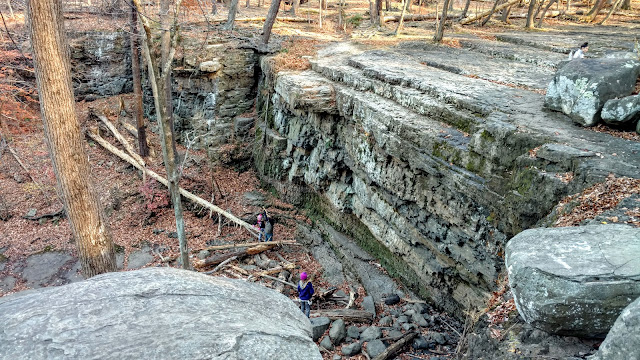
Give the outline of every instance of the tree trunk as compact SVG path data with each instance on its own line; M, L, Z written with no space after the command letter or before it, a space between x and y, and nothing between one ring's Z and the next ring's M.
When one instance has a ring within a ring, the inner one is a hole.
M370 17L371 25L375 26L375 25L379 23L379 14L377 10L377 0L371 0L369 1L370 13Z
M161 76L164 82L163 87L167 105L165 116L170 126L171 136L174 140L171 144L174 154L177 154L177 150L175 140L175 129L173 116L172 95L172 75L171 66L165 66L173 61L169 57L171 49L171 38L172 36L170 28L172 27L171 20L175 16L170 16L170 6L173 0L161 0L161 21L162 25L161 50L161 64L162 68L158 69L158 76Z
M234 26L235 16L236 16L238 4L239 0L232 0L229 10L228 14L228 18L226 24L224 25L224 29L228 31L232 30Z
M178 237L183 268L190 269L184 225L183 211L181 202L175 147L175 139L171 130L171 125L168 120L168 109L171 104L167 102L166 91L166 76L160 74L169 75L171 72L171 64L175 54L177 38L177 20L174 16L170 32L170 41L165 61L161 61L161 68L157 67L157 60L151 55L149 43L153 42L148 18L142 17L145 34L143 41L143 52L147 61L149 81L151 85L154 101L156 115L160 131L163 156L168 183L168 187L174 209L174 213L176 221L176 230ZM140 0L132 0L140 13L142 9ZM179 13L181 0L177 0L175 14Z
M248 8L250 7L250 0L246 0L246 2L245 7Z
M272 0L271 5L268 12L267 17L264 24L263 29L262 41L265 46L267 46L269 41L273 25L276 19L277 14L279 10L281 0Z
M605 0L598 0L590 11L585 17L585 20L590 23L591 22L595 19L604 5L605 4Z
M470 5L471 0L466 0L465 6L460 17L460 19L464 19L467 15L468 9Z
M383 18L382 9L382 1L384 0L375 0L376 8L376 12L377 16L376 18L377 22L377 26L383 25L382 24L382 16Z
M438 25L434 39L435 42L441 42L443 36L445 23L447 19L447 13L449 5L450 0L444 0L444 2L442 12L442 16L438 24Z
M138 39L139 35L137 25L138 21L137 16L137 11L133 5L131 8L131 51L134 98L134 111L136 119L139 155L143 157L148 156L149 152L146 136L146 127L144 121L143 114L141 78L139 47Z
M536 0L530 0L529 8L528 9L526 21L525 28L529 29L533 27L534 20L533 17L534 12L536 4Z
M292 16L296 16L297 13L300 5L300 0L293 0L292 3L291 10L290 8L291 14Z
M406 10L408 7L410 3L410 0L404 0L406 1L405 6L403 6L399 21L398 25L395 31L394 35L397 36L402 28L404 20L404 17Z
M488 16L482 21L481 26L484 26L490 19L496 10L496 8L501 0L495 0L492 8Z
M10 16L12 19L15 18L13 10L11 4L11 0L7 0L7 4L9 9L10 15Z
M611 9L603 20L599 22L599 25L602 25L607 21L614 11L616 11L619 6L621 5L622 1L623 0L616 0L612 5Z
M319 0L319 26L322 30L323 24L323 7L322 0Z
M385 0L385 11L391 11L391 1L389 0Z
M216 15L218 13L217 4L217 0L212 0L212 9L211 13L212 15Z
M70 56L64 28L64 21L61 4L61 0L32 0L27 2L28 21L33 50L33 57L41 110L45 131L59 190L65 205L66 211L77 246L83 274L87 278L102 273L116 271L115 253L108 225L104 216L99 198L89 179L91 171L87 155L84 150L84 141L76 115L74 97L70 71Z
M626 10L631 10L631 0L624 0L622 4L621 9Z
M544 18L548 10L553 4L557 2L557 0L551 0L544 9L541 14L537 24L537 28L541 28L543 23Z
M501 21L505 23L509 23L509 17L512 7L512 6L507 7L509 8L504 9L501 17Z

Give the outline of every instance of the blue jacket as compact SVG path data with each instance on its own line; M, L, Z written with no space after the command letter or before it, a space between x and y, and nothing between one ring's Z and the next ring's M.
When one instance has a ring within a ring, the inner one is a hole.
M307 300L311 299L311 298L314 293L314 289L310 281L307 282L305 287L301 289L302 281L298 281L298 291L300 300Z

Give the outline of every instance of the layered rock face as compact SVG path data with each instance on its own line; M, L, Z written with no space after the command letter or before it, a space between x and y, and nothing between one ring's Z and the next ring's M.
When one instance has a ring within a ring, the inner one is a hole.
M92 100L98 97L110 96L133 92L131 69L130 41L126 32L113 32L94 31L90 32L74 33L69 34L71 46L72 75L74 84L74 92L77 100Z
M640 230L626 225L591 225L587 226L546 229L542 228L526 230L509 241L506 248L506 264L513 294L518 311L525 321L549 333L583 337L604 337L622 310L640 295Z
M505 49L491 50L491 41L473 40L474 64L456 63L456 69L446 67L468 50L453 51L415 44L393 50L362 50L348 44L337 44L320 52L308 71L274 74L267 58L261 62L265 77L264 88L276 90L260 100L261 109L266 110L265 100L269 99L267 124L257 131L254 155L259 172L284 194L306 202L308 206L321 212L336 228L348 233L376 256L389 271L404 280L412 289L448 310L461 315L464 308L482 304L492 289L503 266L502 258L506 239L531 226L546 215L563 196L577 191L609 174L636 176L640 173L639 144L578 128L565 115L543 111L544 97L536 92L545 86L541 78L552 79L555 69L544 66L551 58L540 51L522 51L523 46L512 46L510 50L528 59L517 66L520 76L516 84L510 83L492 64L497 52L509 57ZM299 196L308 187L320 196Z
M3 330L0 334L0 357L8 359L45 359L70 358L93 359L109 358L128 359L187 359L322 359L317 346L313 343L310 323L293 302L279 293L255 284L223 278L215 278L188 271L166 268L149 268L135 271L103 274L84 281L63 286L23 292L0 298L0 322Z

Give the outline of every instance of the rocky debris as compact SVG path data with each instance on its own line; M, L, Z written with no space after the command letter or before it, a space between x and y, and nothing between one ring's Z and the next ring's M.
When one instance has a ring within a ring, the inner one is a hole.
M382 332L381 329L375 326L373 326L366 328L360 335L360 340L363 342L368 342L373 340L378 339L382 336Z
M640 297L624 309L618 318L602 343L598 351L594 356L589 358L591 360L621 360L640 359Z
M606 59L584 59L571 61L559 69L547 89L545 100L545 106L552 110L560 111L568 115L576 122L584 126L595 126L601 118L601 111L607 101L613 99L630 95L633 91L640 72L640 62L635 60L619 59Z
M349 356L347 357L353 356L360 353L361 351L361 345L359 342L355 342L348 345L346 345L342 346L341 351L341 353L345 356Z
M346 332L345 323L342 319L338 319L338 320L333 321L329 330L329 337L331 338L332 342L332 343L337 345L341 343L346 337Z
M347 337L356 340L360 338L360 331L357 326L349 326L347 329Z
M146 245L139 250L135 251L130 254L128 258L127 269L137 269L142 267L150 263L154 260L154 256L151 253L151 248Z
M310 320L312 328L312 336L314 341L317 341L324 333L329 327L331 323L330 319L326 317L318 317L314 318L311 318Z
M73 277L69 270L77 261L70 255L63 252L52 251L29 256L23 269L21 276L26 281L26 285L31 288L38 288L49 285L60 285L66 283L63 274L70 280L81 280L81 277Z
M199 69L201 72L210 73L215 73L221 70L223 66L220 62L220 60L218 59L212 59L212 60L201 62L199 65Z
M608 124L620 126L628 123L633 124L637 122L640 118L640 95L635 95L633 96L629 96L619 99L612 99L607 101L604 105L601 116L604 122Z
M319 345L325 349L330 351L334 349L334 346L329 336L325 336L320 342Z
M385 351L387 347L383 342L382 340L377 339L367 343L366 350L366 351L370 358L374 358L378 355Z
M384 303L387 305L394 305L400 302L400 297L396 294L392 294L390 295L384 299Z
M100 358L106 355L116 358L152 358L160 356L167 358L208 358L227 357L248 359L255 358L322 359L317 347L311 340L312 333L308 320L290 300L276 292L255 284L223 278L210 277L192 272L170 268L150 268L134 271L103 274L84 281L62 286L24 292L0 298L0 322L4 325L0 336L0 358L30 358L53 357Z
M255 122L255 118L241 117L236 117L234 120L234 134L241 137L246 136L249 132L249 130L253 127Z
M552 334L587 337L604 337L624 307L640 295L640 260L637 255L640 251L640 230L626 225L592 225L579 227L530 229L519 234L510 240L506 247L505 256L509 279L518 312L525 321Z

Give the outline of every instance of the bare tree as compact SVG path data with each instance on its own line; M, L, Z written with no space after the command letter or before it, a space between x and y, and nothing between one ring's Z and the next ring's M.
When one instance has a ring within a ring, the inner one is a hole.
M631 10L631 0L624 0L622 4L621 9L626 10Z
M226 24L224 25L224 29L229 31L233 30L235 18L237 11L238 4L239 0L232 0L230 6L228 14L228 18Z
M139 36L137 24L138 23L137 14L137 10L132 5L131 10L131 50L132 70L134 97L134 111L136 119L139 155L145 158L149 153L146 136L146 127L144 121L143 114L141 77L139 53Z
M495 0L492 8L489 15L482 21L481 26L484 26L490 19L495 12L499 2L503 1L501 0Z
M107 272L116 271L115 253L108 225L104 216L99 199L89 179L91 171L87 155L84 150L84 141L75 111L75 103L71 79L69 46L65 34L61 0L30 0L27 4L28 21L33 50L33 56L41 111L47 140L59 189L77 246L83 274L88 277Z
M607 0L597 0L591 10L586 14L585 19L588 22L592 22L597 16L604 5L606 1Z
M264 46L268 45L269 40L271 35L272 28L274 23L280 6L281 0L272 0L265 22L263 26L263 32L262 41Z
M438 24L435 35L434 36L434 41L437 42L441 42L443 37L445 23L447 18L447 14L449 6L449 2L452 0L444 0L444 2L442 12L442 16Z
M541 28L543 23L544 18L549 8L555 3L557 3L557 0L551 0L544 9L541 14L537 24L536 27Z
M530 0L529 6L527 14L525 28L529 28L527 29L533 28L534 18L535 20L534 13L537 1L535 0Z
M616 0L612 5L611 9L603 20L599 22L599 25L602 25L607 21L614 11L616 11L622 4L622 0Z
M292 0L291 7L290 11L292 16L296 16L298 10L300 5L300 0Z
M464 8L461 14L460 19L464 19L466 17L471 0L466 0Z
M402 9L398 25L394 33L394 36L397 36L402 28L404 19L404 16L406 11L410 5L410 0L405 0L405 3Z
M168 116L171 105L167 100L166 92L167 78L170 74L172 63L176 50L178 34L178 16L181 0L177 0L169 29L170 39L166 56L162 56L158 65L158 59L153 56L150 47L153 40L149 19L144 16L140 17L145 34L142 41L143 53L147 63L149 81L153 94L156 116L161 135L161 140L164 163L168 181L168 186L174 210L182 264L185 269L190 268L188 252L185 234L185 229L181 199L179 188L179 175L177 169L177 154L175 150L175 142ZM139 0L132 0L139 12L143 11Z

